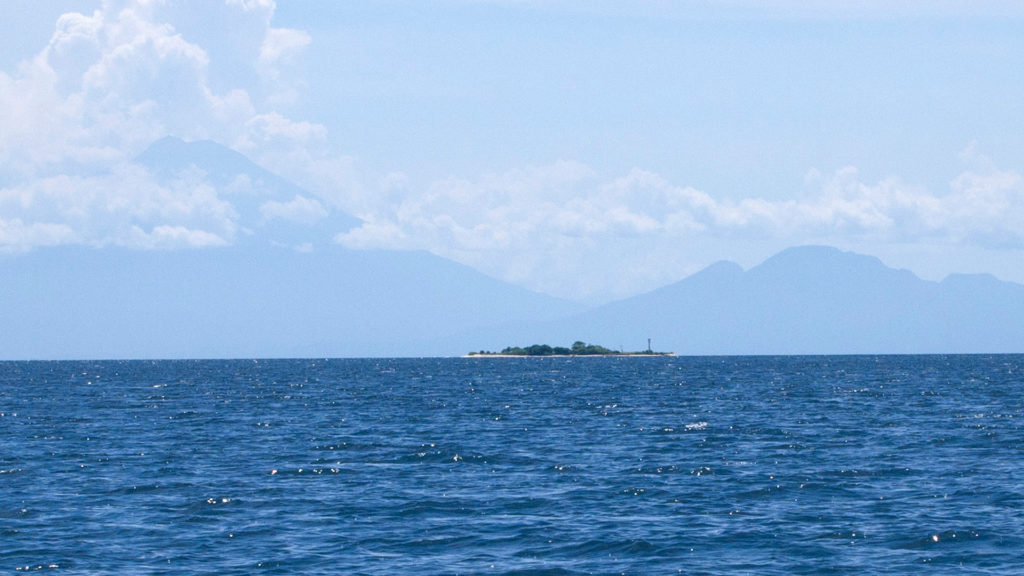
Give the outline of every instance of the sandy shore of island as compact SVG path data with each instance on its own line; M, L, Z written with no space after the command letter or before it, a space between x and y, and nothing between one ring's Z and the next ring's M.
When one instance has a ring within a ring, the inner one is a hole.
M524 355L504 354L496 353L492 354L488 353L483 354L479 353L464 354L460 358L579 358L622 357L675 357L676 353L627 353L605 354L551 355Z

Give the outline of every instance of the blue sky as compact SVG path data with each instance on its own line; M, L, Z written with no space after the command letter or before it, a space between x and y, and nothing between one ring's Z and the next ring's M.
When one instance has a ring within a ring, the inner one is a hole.
M360 228L326 235L351 249L424 249L535 290L595 302L655 288L724 258L748 267L787 246L816 243L867 253L933 280L952 272L985 272L1024 283L1024 6L1014 2L643 1L634 3L511 0L417 2L66 0L43 3L12 0L0 27L0 252L25 254L52 244L206 251L234 243L247 229L227 192L197 176L187 182L165 183L132 161L148 144L165 135L219 141L305 187L309 194L263 212L312 226L327 226L333 211L352 213L366 221Z

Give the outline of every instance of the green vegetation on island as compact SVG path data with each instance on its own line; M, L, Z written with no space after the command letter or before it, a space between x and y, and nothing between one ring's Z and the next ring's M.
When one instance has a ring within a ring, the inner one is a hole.
M627 352L612 350L603 346L576 341L571 348L555 346L544 344L536 344L524 347L507 347L499 352L494 352L482 350L478 352L470 352L467 356L649 356L653 355L660 356L673 356L671 352L654 352L649 348L643 351Z

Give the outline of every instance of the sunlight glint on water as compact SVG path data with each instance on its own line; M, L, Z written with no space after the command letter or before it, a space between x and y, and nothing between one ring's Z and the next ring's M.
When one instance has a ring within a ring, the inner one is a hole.
M798 574L1015 571L1024 542L1024 498L1017 479L1024 460L1022 356L333 360L0 363L0 570L80 574L163 573L549 573L553 574L750 573Z

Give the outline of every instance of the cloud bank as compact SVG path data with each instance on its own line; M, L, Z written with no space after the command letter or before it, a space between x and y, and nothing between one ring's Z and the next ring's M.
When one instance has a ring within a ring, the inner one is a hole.
M157 139L170 134L189 140L207 139L224 143L272 166L275 162L314 188L327 189L324 173L344 179L349 160L326 152L326 128L287 117L287 107L298 99L303 83L292 65L312 39L305 31L272 27L273 0L176 1L106 0L91 14L67 13L59 18L49 43L12 73L0 72L0 202L0 250L11 251L56 244L120 245L141 248L200 247L233 243L242 224L225 191L196 174L174 179L159 178L132 161L134 157ZM299 197L290 205L267 204L266 218L315 220L319 203Z
M638 289L653 288L695 271L693 254L707 249L707 243L761 245L766 255L786 245L818 243L859 246L887 244L973 245L986 250L1024 250L1024 180L1018 172L1001 170L971 150L963 158L969 165L941 195L893 178L864 183L853 166L825 175L813 170L807 174L804 195L798 199L766 200L753 196L737 200L718 200L707 192L669 182L657 174L638 169L617 178L603 178L592 168L581 163L563 162L467 180L453 178L429 184L424 190L414 189L402 177L390 176L376 205L359 214L366 221L361 227L336 236L336 241L350 248L425 249L537 289L583 299L634 293Z
M879 253L879 245L942 256L950 248L1024 255L1024 182L1020 173L995 166L971 146L962 156L963 167L944 190L932 190L892 177L867 182L853 166L830 172L809 171L802 189L787 199L764 199L754 189L725 199L641 168L613 175L579 161L561 161L496 173L419 182L400 172L377 178L361 178L354 160L334 150L326 126L290 114L306 88L299 63L314 39L305 31L272 26L276 4L270 0L107 0L91 14L66 13L57 20L52 37L35 56L0 77L0 252L18 252L62 244L160 249L216 247L234 244L262 223L283 223L310 228L331 226L331 214L341 210L363 218L363 225L348 231L321 229L347 249L425 249L510 281L555 294L591 301L626 295L675 280L719 258L734 258L736 253L768 254L793 244L820 243ZM154 174L133 159L150 144L168 134L191 140L208 139L223 143L306 188L311 195L255 199L254 211L240 205L245 183L218 184L196 169L169 176Z

